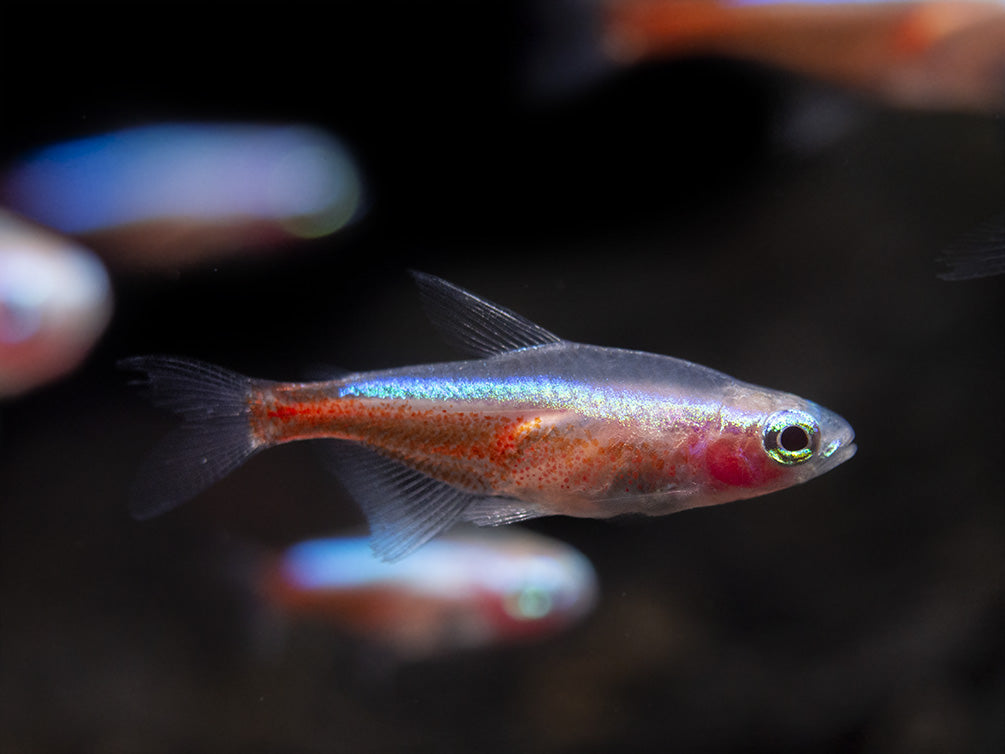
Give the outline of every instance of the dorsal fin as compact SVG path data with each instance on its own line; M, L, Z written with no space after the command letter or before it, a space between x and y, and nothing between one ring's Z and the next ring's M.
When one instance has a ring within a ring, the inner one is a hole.
M562 342L558 336L510 310L479 297L438 277L417 271L412 271L428 316L447 342L465 352L485 357L525 348Z

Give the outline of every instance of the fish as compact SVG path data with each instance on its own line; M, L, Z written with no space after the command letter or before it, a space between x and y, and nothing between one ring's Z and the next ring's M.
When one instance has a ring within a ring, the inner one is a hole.
M105 267L90 249L29 222L9 211L0 209L0 398L18 396L65 375L82 363L103 333L112 315L113 299L111 282Z
M527 71L531 86L547 97L583 88L616 71L640 62L700 56L717 56L770 66L857 91L900 107L999 113L1005 109L1005 4L997 0L665 0L554 0L539 5L535 42L540 49L531 53Z
M361 172L346 145L321 128L299 124L167 122L115 130L44 146L19 157L0 177L0 197L5 205L38 223L86 242L121 265L154 268L203 261L250 248L326 236L346 227L364 213L364 187Z
M268 559L257 580L257 590L268 605L287 617L321 620L391 651L397 658L411 660L509 643L539 641L571 626L589 614L596 602L598 589L595 571L587 558L575 548L554 539L512 527L508 529L454 531L429 543L405 562L387 563L374 559L367 537L351 536L330 537L300 541Z
M133 495L132 513L140 519L163 513L202 491L261 450L295 440L327 440L334 470L369 520L373 553L386 561L398 560L459 521L498 526L549 515L604 519L629 513L656 516L758 496L807 481L850 459L856 450L853 427L839 415L795 395L745 383L706 367L673 357L567 341L518 314L432 275L413 271L427 314L448 342L472 355L472 359L348 374L318 382L278 382L254 379L209 364L173 356L142 356L123 359L120 366L144 374L136 382L146 387L155 403L181 415L185 419L142 467Z

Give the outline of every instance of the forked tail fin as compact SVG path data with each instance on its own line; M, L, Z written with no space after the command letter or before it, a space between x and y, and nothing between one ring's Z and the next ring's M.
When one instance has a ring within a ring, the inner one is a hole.
M145 378L131 383L146 387L154 404L171 410L183 417L184 423L164 438L142 465L132 492L130 510L134 517L144 519L161 514L192 498L239 466L262 447L251 432L249 399L255 386L252 379L218 367L190 359L167 356L143 356L124 359L117 364L120 368L145 373Z

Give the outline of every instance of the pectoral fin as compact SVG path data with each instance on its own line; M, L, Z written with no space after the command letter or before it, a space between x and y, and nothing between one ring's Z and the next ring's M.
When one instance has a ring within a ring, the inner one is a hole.
M499 526L540 517L544 514L522 501L507 498L491 497L481 497L465 510L463 516L464 520L479 526Z
M372 549L377 557L389 562L400 560L431 539L463 519L464 512L481 496L458 489L356 443L340 441L327 441L331 463L340 480L361 507L370 525Z

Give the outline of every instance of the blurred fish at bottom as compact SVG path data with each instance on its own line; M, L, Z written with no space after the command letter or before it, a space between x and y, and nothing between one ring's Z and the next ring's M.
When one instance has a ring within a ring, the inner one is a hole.
M595 572L585 556L565 543L514 528L454 532L428 544L403 562L389 563L374 559L367 537L349 537L310 540L296 544L274 559L261 576L261 594L286 616L319 618L389 650L399 660L417 660L461 650L544 639L574 624L590 612L598 596Z
M105 328L111 315L112 297L109 278L100 261L84 247L23 221L11 213L0 210L0 397L17 395L69 372L81 362Z
M125 262L143 266L173 265L244 248L328 235L346 226L360 213L363 193L361 176L350 153L338 140L318 128L300 125L280 125L176 123L131 128L49 146L27 155L9 168L0 184L0 196L10 207L41 224L89 242L95 248Z
M565 0L557 4L543 3L537 14L541 17L540 51L531 67L539 89L556 93L586 84L609 71L641 61L712 55L766 64L861 91L901 106L921 108L1005 112L1005 4L997 0L742 0Z

